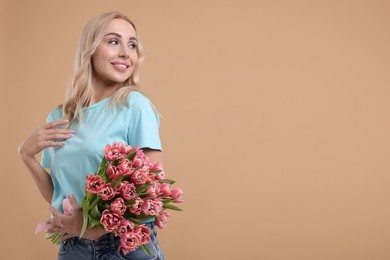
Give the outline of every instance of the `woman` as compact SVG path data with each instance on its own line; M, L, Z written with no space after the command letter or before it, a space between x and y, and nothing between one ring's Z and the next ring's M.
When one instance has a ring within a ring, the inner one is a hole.
M154 220L145 224L152 230L151 241L147 245L152 255L150 258L141 247L125 256L116 249L120 239L97 227L87 230L83 238L78 238L82 225L82 213L79 206L84 194L86 176L96 171L102 159L105 145L115 142L121 142L140 147L152 162L162 162L162 150L158 130L159 118L148 99L138 91L138 71L143 59L143 50L139 41L134 24L123 14L116 12L111 12L96 17L87 24L82 32L76 54L72 79L68 87L64 103L49 114L47 123L34 131L19 147L20 156L30 172L43 197L51 204L50 209L53 217L48 232L65 234L63 235L57 259L165 259L157 241ZM72 216L63 215L62 201L67 197L73 208ZM42 165L36 160L35 155L43 150ZM50 169L50 175L45 169Z

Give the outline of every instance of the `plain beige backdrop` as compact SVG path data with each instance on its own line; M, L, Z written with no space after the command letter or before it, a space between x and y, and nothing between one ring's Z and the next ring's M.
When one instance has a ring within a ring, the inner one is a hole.
M160 132L164 147L165 165L168 176L176 180L185 193L184 213L173 212L169 224L158 236L168 260L258 259L267 260L390 260L390 159L390 101L390 1L367 0L309 1L296 0L188 1L134 1L128 0L106 1L5 1L1 2L1 68L1 175L0 258L6 260L37 260L56 259L57 248L44 239L42 234L34 235L35 225L49 217L47 206L17 155L17 146L34 128L43 124L48 112L63 100L65 83L70 72L77 39L84 24L95 15L112 10L119 10L129 15L137 25L147 54L141 75L142 88L152 99L162 115Z

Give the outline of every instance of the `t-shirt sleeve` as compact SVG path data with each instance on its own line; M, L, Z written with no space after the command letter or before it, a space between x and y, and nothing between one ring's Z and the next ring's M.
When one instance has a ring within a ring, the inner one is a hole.
M51 167L53 148L49 147L47 148L45 148L42 152L41 162L41 166L44 168L49 168ZM60 119L62 116L62 110L57 108L50 112L48 116L46 121L47 123L50 122Z
M46 148L42 151L41 164L43 168L50 168L51 166L51 162L52 160L49 149L47 148ZM47 123L53 121L52 117L52 113L51 112L48 116L46 121Z
M158 114L153 107L149 99L139 92L132 92L129 96L129 120L128 139L129 145L133 147L138 146L141 148L148 148L162 151L162 147L159 134L159 123L160 123Z

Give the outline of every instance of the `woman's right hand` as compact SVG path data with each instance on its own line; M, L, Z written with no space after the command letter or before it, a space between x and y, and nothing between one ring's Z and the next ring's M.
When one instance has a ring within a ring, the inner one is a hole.
M57 128L56 127L68 124L70 122L67 120L59 120L47 123L40 127L34 130L27 139L22 142L18 149L19 156L23 159L29 158L33 157L44 149L48 147L54 147L63 146L65 143L65 141L55 141L58 140L62 140L71 138L74 134L74 130Z

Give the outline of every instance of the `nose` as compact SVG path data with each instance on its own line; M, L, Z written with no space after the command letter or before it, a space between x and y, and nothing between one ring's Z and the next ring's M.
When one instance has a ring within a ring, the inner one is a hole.
M120 44L118 55L120 57L127 59L130 57L129 49L128 46L122 44L121 46Z

